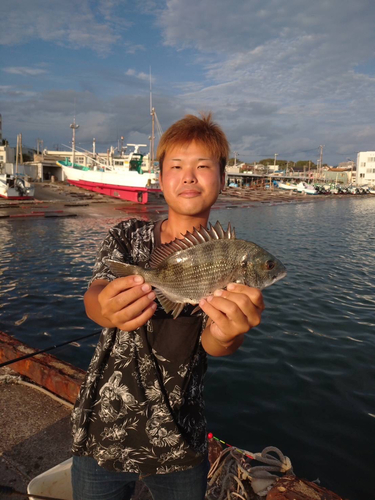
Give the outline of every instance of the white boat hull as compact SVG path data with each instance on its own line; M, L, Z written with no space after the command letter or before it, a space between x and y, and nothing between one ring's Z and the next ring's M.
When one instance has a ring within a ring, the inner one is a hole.
M100 171L101 170L83 170L60 164L63 170L65 177L69 183L90 191L97 192L104 195L145 204L148 200L148 192L161 192L155 174L146 172L141 174L136 171L124 170L125 169Z
M20 178L22 185L22 189L17 189L17 187L14 187L14 180L13 182L13 186L10 185L10 181L5 174L0 176L0 198L3 198L13 200L25 200L34 198L35 190L34 186L27 182Z
M296 190L296 185L293 185L285 184L281 182L279 182L278 186L279 188L284 190L288 190L293 191L291 190Z

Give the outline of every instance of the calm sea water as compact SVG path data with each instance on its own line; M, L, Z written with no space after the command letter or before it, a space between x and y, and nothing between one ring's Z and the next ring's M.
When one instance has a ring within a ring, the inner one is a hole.
M242 348L231 357L210 359L206 383L206 405L209 430L228 443L256 452L269 445L278 446L292 461L296 474L311 480L319 478L323 485L352 500L374 498L375 429L375 198L326 199L312 203L215 210L211 221L234 222L238 237L257 242L283 261L289 271L287 277L264 292L266 307L261 326L249 332ZM85 317L82 299L99 244L109 228L121 219L79 218L81 219L5 220L0 222L0 329L38 349L98 330L95 324ZM76 345L58 349L53 354L86 369L96 341L89 339Z

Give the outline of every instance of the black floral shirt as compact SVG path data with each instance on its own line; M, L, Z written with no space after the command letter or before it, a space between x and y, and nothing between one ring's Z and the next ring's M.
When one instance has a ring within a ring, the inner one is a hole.
M175 321L159 305L154 315L142 328L128 332L117 329L104 328L88 369L72 414L73 432L73 454L93 457L100 465L109 470L147 474L161 474L188 469L202 462L207 450L203 395L203 380L207 365L206 355L200 341L205 322L204 316L190 316L192 306L187 306ZM112 228L100 247L90 283L98 279L114 280L114 276L104 262L105 257L146 267L154 246L160 245L160 221L156 223L130 219Z

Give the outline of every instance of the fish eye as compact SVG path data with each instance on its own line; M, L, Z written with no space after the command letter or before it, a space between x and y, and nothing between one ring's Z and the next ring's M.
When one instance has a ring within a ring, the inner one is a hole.
M271 270L274 269L275 266L275 262L271 260L268 260L265 264L267 270Z

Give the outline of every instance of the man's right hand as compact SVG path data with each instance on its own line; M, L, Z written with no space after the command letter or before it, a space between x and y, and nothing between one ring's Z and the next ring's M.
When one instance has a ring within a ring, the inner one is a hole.
M154 301L155 294L149 284L144 283L144 279L140 276L133 275L116 279L111 282L104 280L96 280L87 291L84 298L87 314L92 320L105 327L110 328L116 327L122 330L128 331L132 331L145 324L153 315L157 306Z

